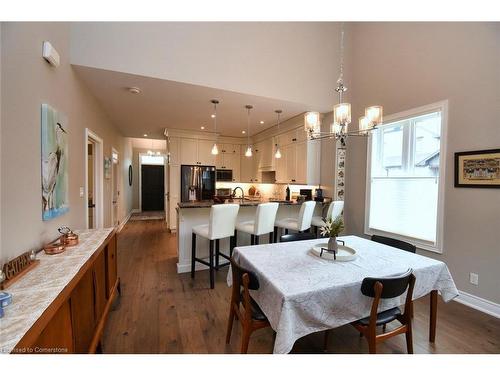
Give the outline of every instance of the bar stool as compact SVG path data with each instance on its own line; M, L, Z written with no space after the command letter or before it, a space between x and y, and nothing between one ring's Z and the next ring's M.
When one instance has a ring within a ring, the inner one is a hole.
M335 220L340 216L341 216L344 206L344 201L332 201L329 205L326 216L327 221L329 219ZM316 227L316 235L318 235L319 230L319 227L323 227L326 224L323 217L321 216L313 216L311 225Z
M247 233L251 235L251 245L259 245L259 236L269 233L269 243L273 243L273 238L274 224L278 208L279 208L279 203L271 202L273 203L263 203L258 205L255 216L255 220L240 222L236 224L236 231L239 231Z
M313 201L307 201L302 204L299 213L298 218L287 218L275 221L274 236L274 241L277 242L278 232L278 228L285 229L285 234L288 234L288 230L294 230L300 232L310 229L315 206L317 202Z
M229 260L233 250L235 242L234 240L236 219L239 209L239 204L221 204L212 206L210 212L209 224L198 225L192 228L192 243L191 266L191 279L195 277L195 262L201 263L209 267L210 277L210 288L213 289L215 281L215 270L222 266L228 265L229 262L219 266L219 256ZM196 257L196 236L198 235L209 240L209 260L208 261ZM224 238L230 238L230 243L229 256L219 253L219 241ZM215 255L216 259L214 265L214 244L215 246Z

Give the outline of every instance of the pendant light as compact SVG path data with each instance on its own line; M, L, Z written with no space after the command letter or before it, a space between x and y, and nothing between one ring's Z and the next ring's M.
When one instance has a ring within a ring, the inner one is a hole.
M212 116L214 120L214 131L216 135L216 140L217 138L217 104L219 104L219 101L215 99L212 99L211 102L214 106L214 113ZM214 155L218 155L219 153L218 147L216 142L215 141L211 150L211 154Z
M250 144L250 134L249 130L250 124L250 110L254 107L251 105L246 105L245 107L247 110L247 148L245 154L246 157L252 157L252 148Z
M274 155L276 159L280 159L282 156L279 145L278 141L278 137L276 137L276 141L277 140L275 145L276 147L275 155ZM275 110L275 112L277 115L277 130L279 134L280 122L280 115L282 112L282 110Z

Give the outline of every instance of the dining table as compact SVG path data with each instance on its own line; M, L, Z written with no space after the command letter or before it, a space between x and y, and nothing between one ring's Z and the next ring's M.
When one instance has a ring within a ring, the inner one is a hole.
M369 316L372 302L372 298L363 295L360 290L363 279L367 277L382 277L396 275L412 269L416 279L413 295L414 300L430 294L429 341L434 342L436 337L437 305L438 293L445 303L458 296L458 291L448 268L444 262L421 255L404 251L357 236L351 235L337 238L356 251L355 259L348 261L333 260L320 257L312 250L313 246L328 241L324 238L304 241L278 243L239 247L235 247L233 254L235 260L243 267L255 273L259 280L260 288L251 291L251 295L269 320L271 326L276 333L273 352L280 354L290 353L297 339L312 333L336 328ZM398 306L402 306L406 297L406 292L399 297L381 300L379 312ZM230 269L227 278L228 286L233 283Z

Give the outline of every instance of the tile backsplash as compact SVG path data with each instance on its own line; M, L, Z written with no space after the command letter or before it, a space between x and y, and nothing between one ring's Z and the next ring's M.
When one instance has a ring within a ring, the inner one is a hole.
M286 192L286 184L248 183L216 182L216 188L229 188L233 189L237 187L241 187L244 191L245 195L249 195L248 191L253 185L264 199L284 199ZM319 186L305 185L289 185L291 192L292 198L299 193L300 189L312 189L313 197L315 193L315 189Z

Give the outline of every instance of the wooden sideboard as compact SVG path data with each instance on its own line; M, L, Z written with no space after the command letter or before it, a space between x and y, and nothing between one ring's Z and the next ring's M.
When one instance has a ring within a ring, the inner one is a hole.
M15 346L11 353L89 353L102 352L101 339L105 324L112 304L116 296L120 291L120 281L117 275L117 240L116 231L112 230L109 234L45 310Z

